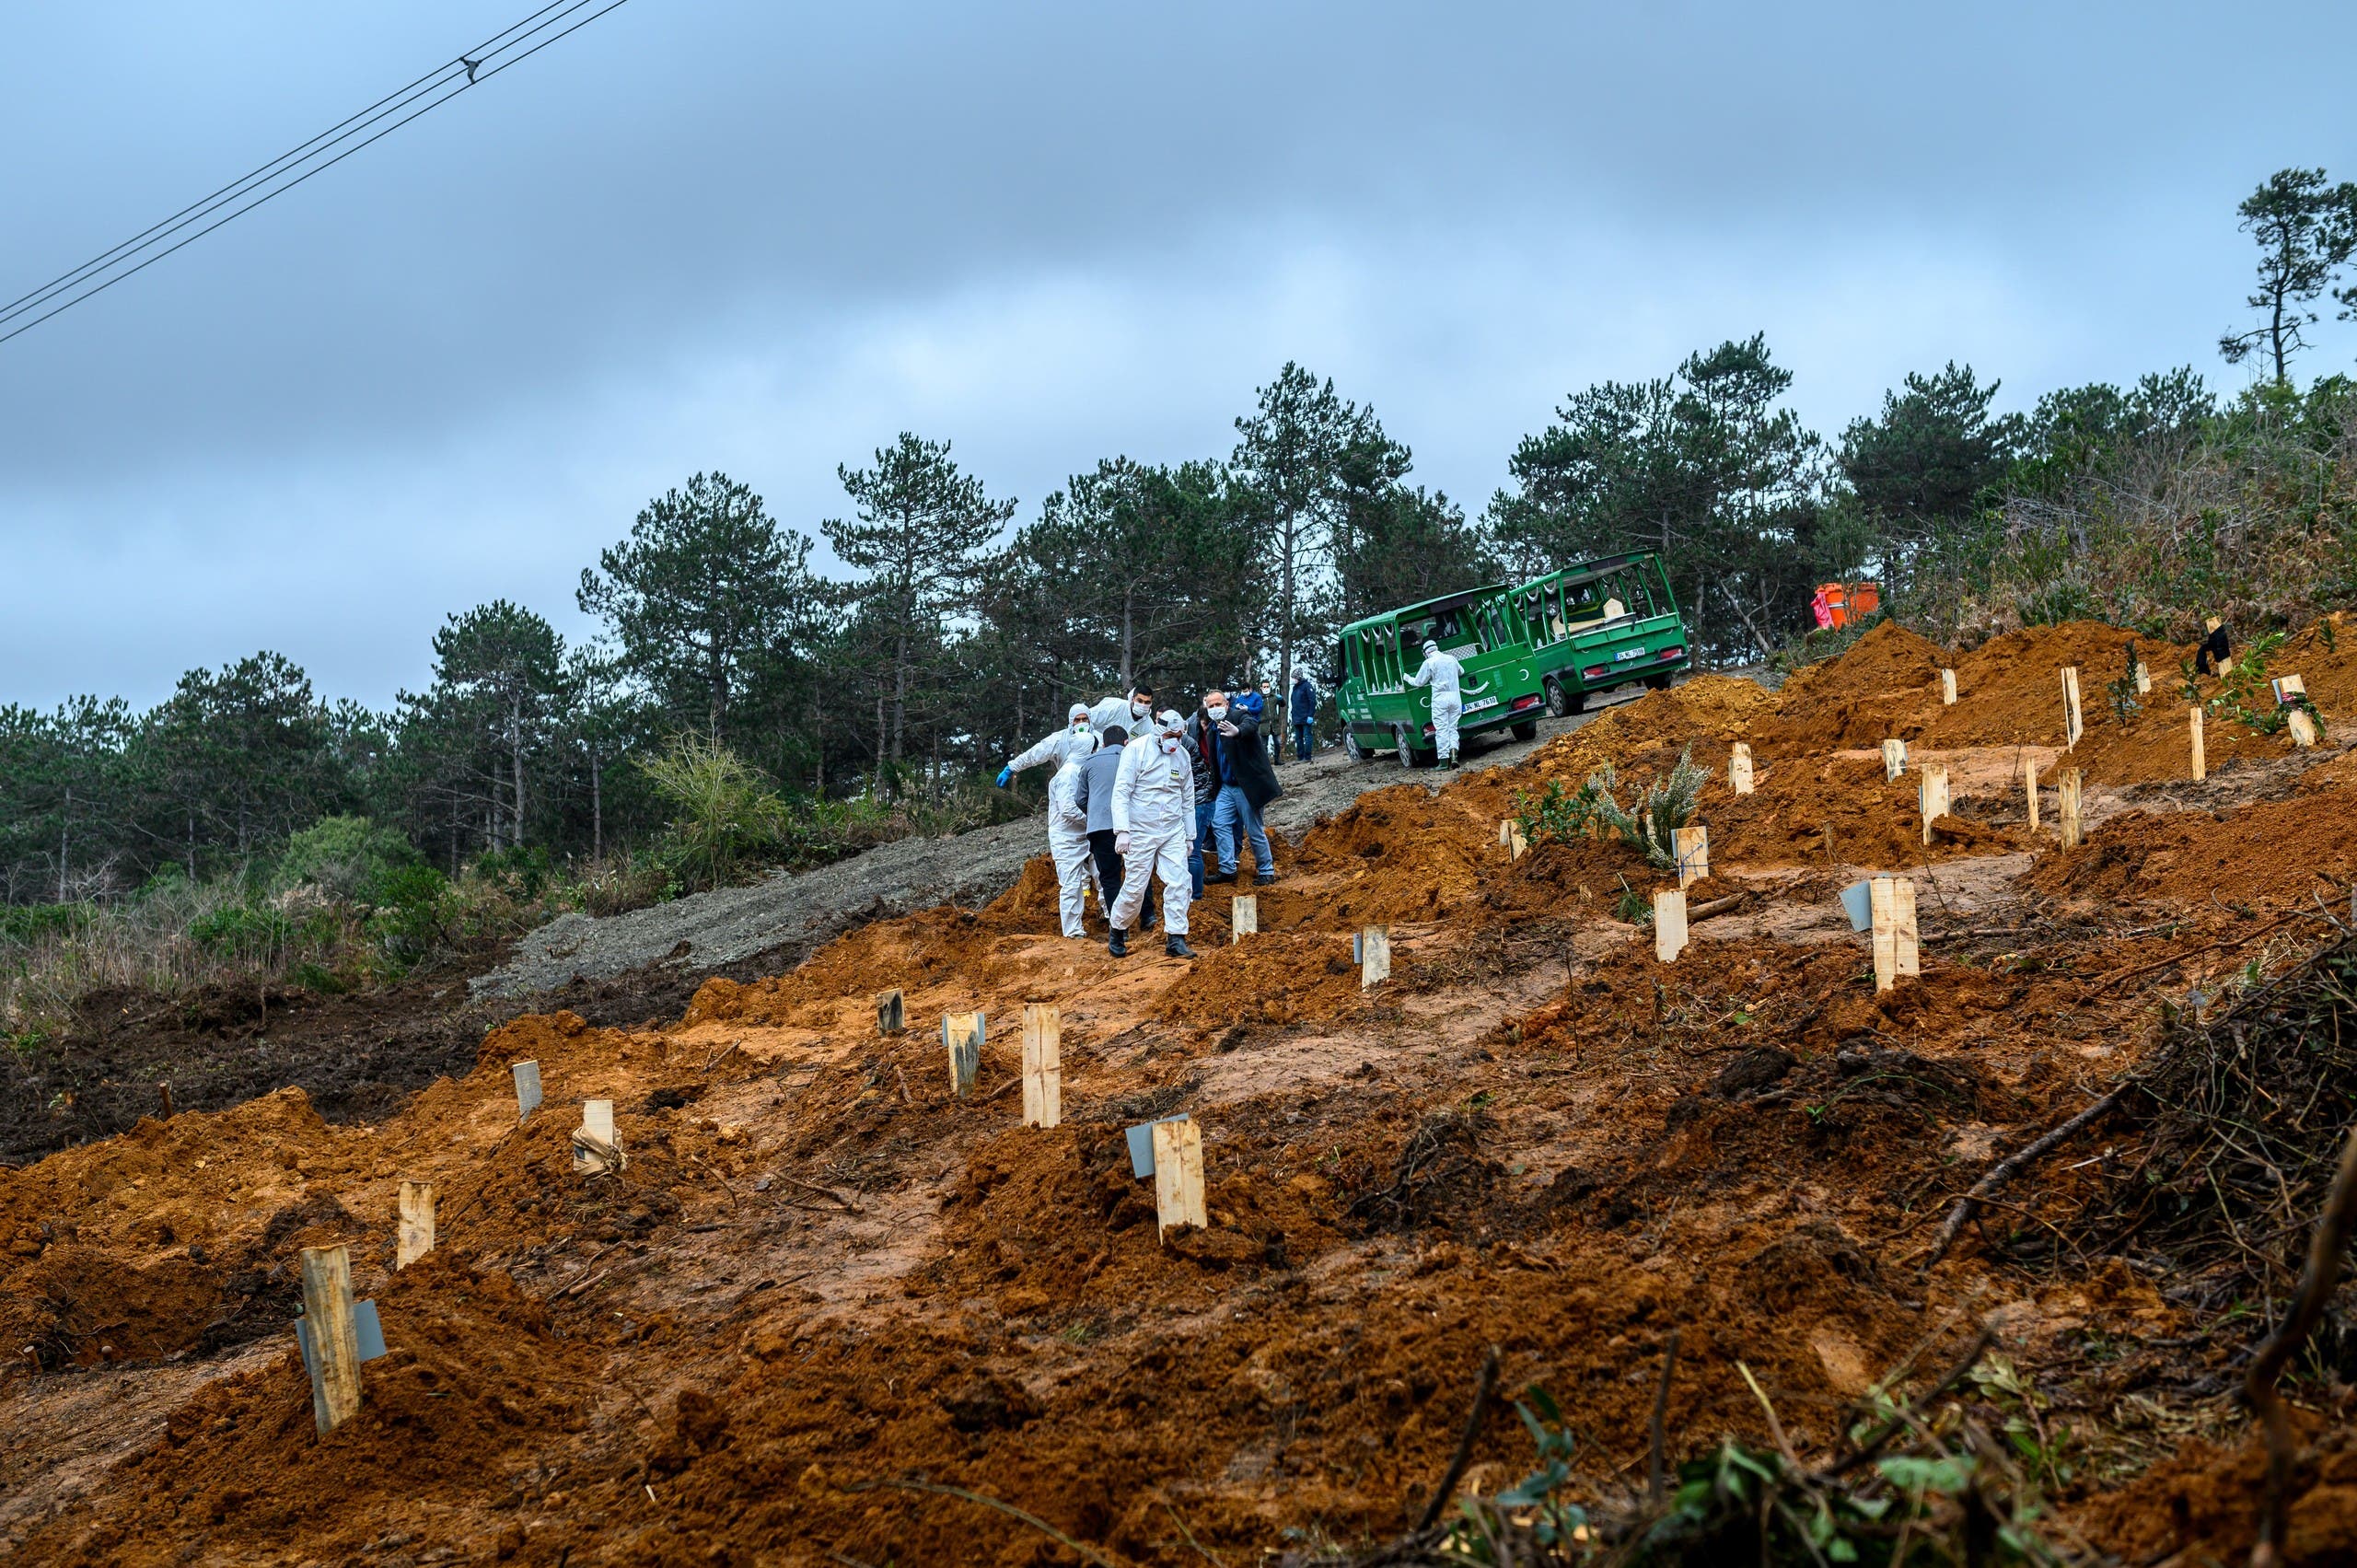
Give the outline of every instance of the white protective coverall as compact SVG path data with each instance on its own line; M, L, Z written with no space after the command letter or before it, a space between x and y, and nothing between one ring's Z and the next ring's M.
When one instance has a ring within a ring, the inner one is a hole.
M1101 740L1107 727L1115 725L1122 726L1132 739L1140 738L1151 728L1151 712L1136 712L1132 698L1125 694L1102 699L1089 709L1089 723L1091 733Z
M1086 810L1077 804L1077 790L1081 762L1095 749L1092 737L1087 747L1072 750L1051 779L1048 792L1049 842L1059 881L1062 933L1065 937L1083 937L1086 891L1095 883L1095 866L1087 834Z
M1424 643L1424 660L1418 669L1405 678L1408 685L1432 687L1431 707L1437 757L1445 762L1454 761L1459 750L1458 726L1463 710L1462 664L1457 657L1441 650L1434 641ZM1485 683L1473 689L1477 691L1485 688Z
M1083 759L1096 749L1097 731L1090 706L1076 703L1069 708L1067 725L1020 753L1005 765L1009 775L1040 765L1058 766L1076 756Z
M1180 740L1181 720L1174 711L1161 714L1155 732L1139 737L1124 746L1112 793L1111 808L1117 847L1126 862L1123 881L1109 917L1113 928L1127 932L1134 927L1152 876L1159 878L1163 888L1162 912L1164 930L1172 938L1187 935L1190 880L1186 859L1195 823L1195 795L1192 761Z

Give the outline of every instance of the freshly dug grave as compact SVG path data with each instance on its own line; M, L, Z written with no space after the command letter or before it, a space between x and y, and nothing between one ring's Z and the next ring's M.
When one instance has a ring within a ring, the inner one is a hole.
M0 1383L12 1431L38 1434L0 1460L0 1531L29 1562L159 1563L192 1559L1044 1562L1074 1560L1045 1530L958 1492L1007 1504L1116 1562L1332 1559L1411 1527L1456 1446L1478 1366L1499 1346L1504 1394L1546 1388L1578 1433L1573 1497L1624 1499L1643 1472L1663 1352L1678 1330L1666 1458L1773 1442L1741 1364L1810 1463L1832 1456L1878 1377L1919 1392L1988 1318L2015 1383L1961 1388L1972 1419L2005 1431L2029 1388L2073 1434L2068 1502L2107 1541L2232 1543L2233 1525L2111 1487L2156 1458L2150 1410L2230 1434L2231 1414L2182 1412L2222 1388L2248 1332L2132 1256L2082 1256L2052 1232L2116 1181L2099 1130L2064 1147L1923 1273L1938 1218L1973 1179L2157 1048L2193 965L2278 974L2290 955L2164 876L2152 894L2046 888L2048 853L2007 913L1956 919L1927 895L1922 975L1877 993L1864 942L1838 926L1794 941L1701 922L1675 966L1615 915L1620 886L1655 879L1626 846L1589 840L1510 855L1495 836L1516 796L1612 761L1634 790L1687 749L1715 769L1767 707L1702 684L1636 702L1512 771L1380 792L1308 833L1260 897L1261 937L1226 947L1227 888L1198 907L1196 965L1061 938L1043 862L985 910L933 909L846 935L787 975L706 981L674 1025L612 1028L569 1012L517 1019L482 1039L469 1065L376 1121L336 1126L294 1093L158 1122L0 1175L0 1324L34 1349ZM1925 850L1910 778L1886 782L1874 758L1776 750L1759 740L1760 792L1705 791L1713 870L1694 899L1737 889L1797 923L1854 866L2023 863L2009 799L1967 792ZM362 1415L322 1442L284 1332L300 1246L350 1245L359 1293L382 1303L391 1356L367 1368ZM1124 1127L1183 1110L1203 1128L1209 1226L1158 1237L1151 1186L1130 1174ZM1019 1009L1059 1008L1064 1126L1021 1127ZM72 1397L87 1379L169 1374L192 1388L160 1424L108 1426ZM436 1185L442 1242L424 1265L391 1272L393 1191L404 1177ZM1465 1483L1491 1496L1536 1467L1528 1435L1503 1418L1478 1433ZM575 1177L568 1136L586 1098L612 1098L626 1170ZM976 1007L991 1023L973 1098L949 1094L938 1016ZM1393 926L1394 980L1363 988L1346 938L1369 921ZM518 1126L508 1066L539 1062L548 1101ZM56 1484L89 1446L116 1456L99 1487ZM2221 829L2284 804L2220 787ZM874 994L901 989L910 1029L878 1036ZM2335 799L2337 763L2296 785Z

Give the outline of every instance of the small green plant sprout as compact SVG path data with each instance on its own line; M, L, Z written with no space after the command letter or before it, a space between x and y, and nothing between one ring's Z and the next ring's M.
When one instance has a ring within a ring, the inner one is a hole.
M2136 685L2136 671L2139 661L2136 642L2131 638L2125 645L2123 674L2107 684L2106 692L2117 723L2124 728L2129 726L2133 715L2142 710L2142 704L2139 699Z
M1560 779L1550 781L1544 792L1535 798L1518 790L1515 796L1515 817L1527 843L1534 846L1544 842L1569 842L1576 839L1600 836L1603 823L1599 808L1615 779L1610 765L1591 775L1574 791Z
M1653 919L1653 905L1649 896L1632 889L1624 875L1618 877L1620 889L1614 901L1616 918L1641 927L1650 924Z
M2240 657L2223 673L2221 691L2208 701L2209 710L2262 734L2278 734L2288 726L2287 711L2273 703L2267 669L2268 657L2286 642L2286 634L2281 631L2266 633L2247 644Z

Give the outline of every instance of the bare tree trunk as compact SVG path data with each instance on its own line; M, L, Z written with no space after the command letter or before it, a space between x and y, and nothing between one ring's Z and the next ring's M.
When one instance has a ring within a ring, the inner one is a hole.
M1289 683L1291 678L1293 629L1295 621L1295 560L1300 536L1300 519L1298 510L1289 512L1283 532L1284 546L1281 594L1281 622L1279 630L1281 680ZM1250 679L1249 660L1248 656L1247 679Z
M72 805L72 792L70 786L65 787L61 815L61 831L58 862L58 889L57 901L61 904L67 902L70 842L70 822Z
M1120 678L1122 691L1126 693L1135 690L1136 677L1134 659L1133 618L1134 588L1125 581L1123 592L1120 664Z
M602 782L600 760L598 749L593 740L590 749L593 815L593 863L602 865Z
M520 848L525 842L526 796L524 753L520 717L520 699L511 698L510 733L514 812L514 842Z

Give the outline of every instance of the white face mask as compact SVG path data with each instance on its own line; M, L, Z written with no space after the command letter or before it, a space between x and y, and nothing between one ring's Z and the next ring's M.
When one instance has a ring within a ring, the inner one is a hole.
M1205 711L1210 719L1215 723L1225 719L1228 710L1225 704L1209 706Z
M1143 718L1146 716L1149 711L1149 704L1133 698L1130 704L1130 711L1132 716L1138 718Z

